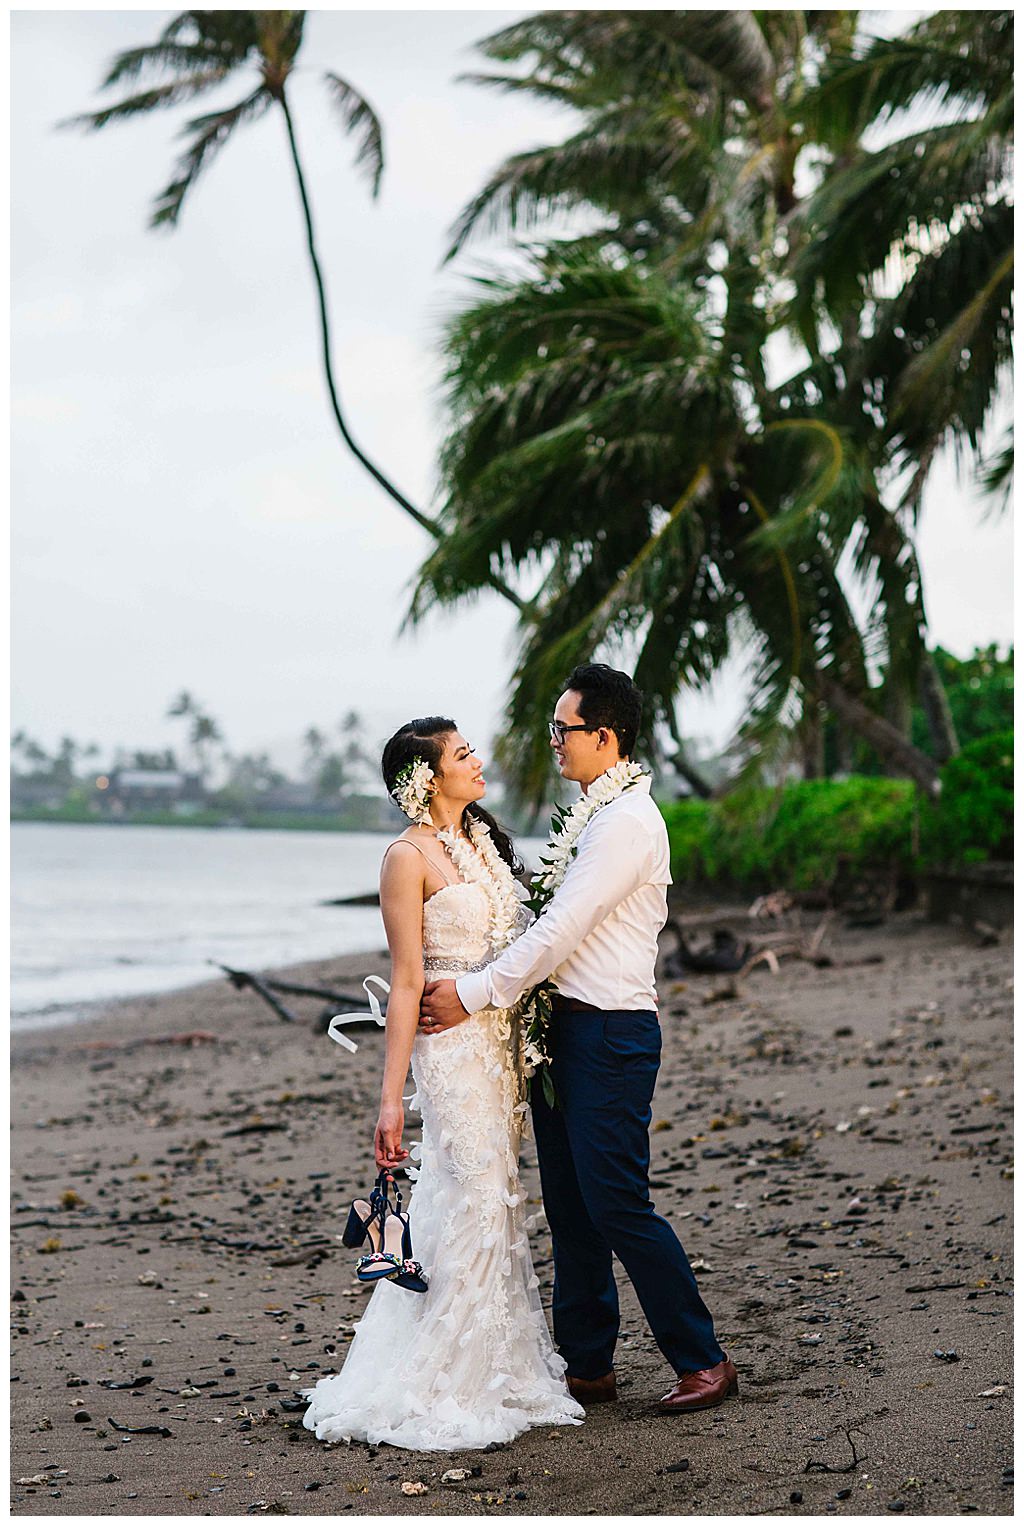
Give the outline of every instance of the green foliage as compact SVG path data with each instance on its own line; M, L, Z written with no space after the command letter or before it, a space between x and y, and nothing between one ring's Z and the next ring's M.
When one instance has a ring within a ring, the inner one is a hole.
M661 805L670 838L672 876L677 886L721 889L727 887L753 894L781 887L794 891L826 890L841 861L858 871L881 862L895 862L908 877L919 869L1013 858L1013 730L996 731L969 744L942 771L942 793L936 804L922 799L909 781L856 775L844 780L796 781L779 790L747 789L711 802L692 799ZM915 842L915 814L921 813L919 847Z
M1013 859L1013 729L1007 729L973 741L942 769L942 791L938 801L928 807L922 823L922 849L927 862L950 867L992 859Z
M755 893L781 887L794 891L823 890L831 883L841 859L856 869L893 859L908 873L914 868L913 825L917 797L910 781L856 777L841 781L814 780L789 783L780 791L766 789L746 790L713 802L688 800L662 807L670 835L673 879L678 884L729 886Z
M662 803L660 807L669 833L672 877L676 884L697 884L712 881L716 876L711 840L715 807L709 800L690 798L678 802Z
M934 653L936 664L946 692L957 737L962 748L988 734L1013 726L1014 655L1012 646L1003 654L995 644L979 649L962 661L940 647ZM919 747L930 751L930 741L924 713L918 707L912 716L912 741Z

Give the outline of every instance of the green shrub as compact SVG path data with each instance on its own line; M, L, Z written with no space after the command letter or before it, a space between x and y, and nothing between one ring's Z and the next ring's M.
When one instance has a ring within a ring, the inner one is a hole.
M672 878L677 883L702 882L714 877L709 865L707 856L710 838L712 807L706 800L688 799L681 801L663 804L661 808L669 833Z
M741 792L714 802L685 801L663 807L670 838L673 878L677 884L729 885L751 893L781 887L797 891L822 890L831 883L841 859L857 870L882 861L894 861L907 873L913 865L914 785L905 780L856 776L845 780L794 781L780 791L765 789Z
M942 790L938 801L927 808L922 821L922 856L928 864L953 866L978 862L991 858L1013 859L1013 729L993 733L968 745L941 770Z
M804 891L823 888L832 881L841 858L856 872L879 862L894 862L908 872L912 866L915 787L910 780L854 776L842 781L819 780L803 781L789 786L783 793L778 810L766 833L765 850L774 870L774 881L792 890Z

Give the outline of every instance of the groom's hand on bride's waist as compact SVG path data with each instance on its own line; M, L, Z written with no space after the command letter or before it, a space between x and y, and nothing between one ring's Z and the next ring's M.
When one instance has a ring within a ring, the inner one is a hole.
M459 998L454 979L426 983L421 1000L419 1031L426 1034L438 1034L464 1021L470 1016Z

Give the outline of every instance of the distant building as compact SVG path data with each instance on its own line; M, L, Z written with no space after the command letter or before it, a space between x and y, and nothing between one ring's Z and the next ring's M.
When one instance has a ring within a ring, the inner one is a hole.
M207 804L206 792L200 775L171 770L152 770L132 768L122 768L97 777L95 783L96 797L103 813L118 816L137 810L167 810L182 815L194 814Z
M324 814L338 809L338 802L329 802L318 799L310 785L302 782L284 781L260 792L258 799L259 809L263 811L286 813Z
M12 772L11 779L11 806L13 810L23 810L36 808L59 809L64 803L67 793L67 788L65 784L48 779L20 776Z

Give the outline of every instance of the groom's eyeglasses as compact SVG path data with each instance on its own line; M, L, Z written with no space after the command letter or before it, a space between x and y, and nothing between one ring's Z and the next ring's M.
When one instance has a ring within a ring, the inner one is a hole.
M592 732L600 728L584 725L575 725L569 726L556 722L548 722L550 738L559 745L563 745L566 735L572 732Z

